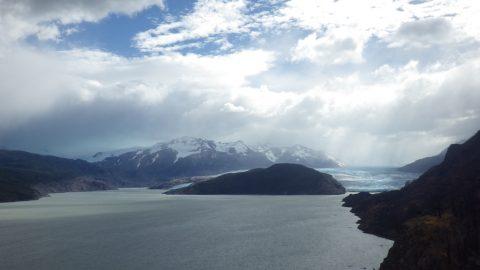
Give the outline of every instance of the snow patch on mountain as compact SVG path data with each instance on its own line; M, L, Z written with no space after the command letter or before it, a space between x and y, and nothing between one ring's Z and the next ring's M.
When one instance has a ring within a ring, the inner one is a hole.
M215 151L228 153L235 154L235 153L245 155L250 151L251 151L250 147L249 147L241 141L237 141L235 142L225 142L227 143L221 142L217 142L215 143L216 147Z
M182 137L170 141L166 143L159 143L150 148L146 149L151 153L155 153L162 150L166 149L170 149L174 150L177 154L175 162L179 159L189 156L193 154L197 154L206 151L213 151L222 152L230 154L239 154L246 155L250 148L245 144L241 141L231 142L217 142L209 140L199 138L187 137Z
M142 149L142 147L130 147L132 148L128 148L110 151L98 152L92 155L79 157L87 161L92 162L96 162L101 161L106 159L106 158L119 156L125 153L136 151L138 151Z
M211 148L206 140L190 137L182 137L172 140L167 143L160 143L151 148L150 151L152 153L158 152L158 151L169 148L177 152L175 163L178 159L186 157L190 155L199 153L207 149Z
M258 152L263 153L266 157L267 159L274 163L278 160L278 158L274 153L271 146L267 145L259 145L253 148Z

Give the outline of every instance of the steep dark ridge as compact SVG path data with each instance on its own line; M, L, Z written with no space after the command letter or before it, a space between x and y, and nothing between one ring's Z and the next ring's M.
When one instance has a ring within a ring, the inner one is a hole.
M450 146L442 163L430 169L415 181L400 190L381 193L373 195L366 193L351 195L344 199L345 206L352 207L352 212L360 217L359 228L366 232L389 238L395 241L380 269L388 270L399 269L480 269L480 131L462 145L456 144Z
M410 163L403 166L398 169L398 170L406 172L423 173L434 166L438 165L439 164L444 160L445 156L447 150L446 149L439 154L434 156L422 158Z
M345 194L345 188L332 177L332 176L298 164L287 164L276 164L264 169L253 169L245 172L225 174L212 179L195 183L187 187L167 191L166 194L249 194L274 195L312 195L335 194Z
M82 160L75 160L41 155L20 151L0 150L0 201L10 201L34 199L52 192L82 191L111 189L110 183L114 182L110 174L103 169L95 165Z

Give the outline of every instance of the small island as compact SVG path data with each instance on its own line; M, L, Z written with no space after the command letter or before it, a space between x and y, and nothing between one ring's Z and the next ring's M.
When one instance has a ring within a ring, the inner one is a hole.
M273 165L267 168L260 168L238 173L229 173L204 181L195 183L189 186L176 189L169 190L164 194L180 194L191 195L195 194L202 195L218 195L222 194L237 195L336 195L345 193L345 188L335 179L330 175L302 165L283 163Z

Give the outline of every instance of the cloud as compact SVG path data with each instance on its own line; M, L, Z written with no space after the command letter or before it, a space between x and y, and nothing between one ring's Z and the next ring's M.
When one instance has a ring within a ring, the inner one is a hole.
M10 77L9 81L2 81L2 116L0 130L0 142L11 147L67 153L86 152L140 144L147 144L185 134L213 138L242 139L252 143L263 142L282 144L301 143L333 153L343 160L356 164L369 160L369 164L398 164L419 156L419 148L424 154L434 153L450 142L463 138L479 126L480 81L471 79L480 68L478 56L462 66L450 68L419 67L416 61L400 67L384 66L372 72L372 76L381 76L382 80L371 80L358 74L334 77L304 92L272 91L266 86L255 87L249 78L268 72L275 60L274 55L266 51L242 51L221 56L204 56L175 54L128 59L100 51L78 50L45 54L37 50L20 50L5 61L17 63L17 69L0 62L2 73ZM33 80L26 80L13 74L21 74ZM376 149L377 153L373 157L370 149ZM41 68L48 63L50 68L46 70ZM352 152L345 149L358 149Z
M379 0L371 1L367 4L358 1L346 0L341 1L289 0L272 12L258 17L261 25L268 29L283 29L288 30L294 28L308 31L309 34L296 42L292 51L292 60L315 60L324 59L321 64L330 63L335 65L339 62L359 62L370 45L382 42L398 49L409 49L435 45L440 46L446 46L453 53L460 48L464 49L472 44L473 40L480 40L480 33L475 26L479 26L474 12L480 12L480 5L474 1L429 1L414 3L407 1L395 1ZM435 48L437 54L433 56L434 50L429 53L429 57L445 57L449 54L442 48Z
M361 54L362 52L362 44L357 44L353 38L349 36L342 37L328 32L323 37L317 37L317 33L313 33L298 41L292 52L292 61L308 60L319 63L326 64L339 64L361 62L363 59Z
M161 24L157 27L137 34L135 38L136 45L140 50L148 52L157 51L170 51L172 47L176 50L196 43L199 38L205 38L225 34L238 33L248 31L248 29L242 27L246 25L248 18L245 14L247 3L243 0L228 1L222 0L201 0L195 4L192 12L175 21ZM217 37L212 40L224 44L227 41L221 37Z
M226 111L231 112L243 112L247 110L241 106L238 106L233 104L229 102L228 102L224 104L225 108Z
M446 18L429 18L429 19L407 22L400 26L390 46L410 46L414 47L427 48L433 45L443 45L454 41L454 37L452 36L453 30L452 24Z
M212 131L217 130L215 118L219 118L225 104L248 98L254 100L264 94L248 89L248 77L268 70L275 57L270 52L259 50L246 50L222 56L204 56L175 54L143 58L125 58L101 51L77 50L45 53L36 49L17 48L13 53L0 59L1 78L0 83L0 105L2 112L0 118L0 142L14 146L27 145L38 150L41 145L51 149L67 149L79 151L90 138L102 141L108 147L105 142L111 139L124 140L130 138L155 140L167 136L166 127L172 132L190 132L195 129L200 133L207 128ZM264 107L260 110L255 106L246 103L248 110L260 114L267 113L275 108ZM230 132L230 127L222 132Z
M109 0L105 1L83 0L78 1L60 0L5 0L0 2L0 32L2 33L0 41L5 42L11 42L25 37L31 35L36 35L40 39L56 39L60 38L60 33L57 26L84 22L97 22L110 14L123 14L131 16L138 12L155 5L163 9L164 5L163 0L146 0L124 1Z

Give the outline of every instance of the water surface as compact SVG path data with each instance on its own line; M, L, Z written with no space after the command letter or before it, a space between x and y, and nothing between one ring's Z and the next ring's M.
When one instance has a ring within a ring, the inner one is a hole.
M161 191L144 189L122 189L113 191L53 194L49 197L35 201L0 204L0 264L2 269L94 270L151 269L220 269L370 269L377 268L393 242L363 233L356 228L356 217L346 208L340 206L343 196L200 196L162 195Z

